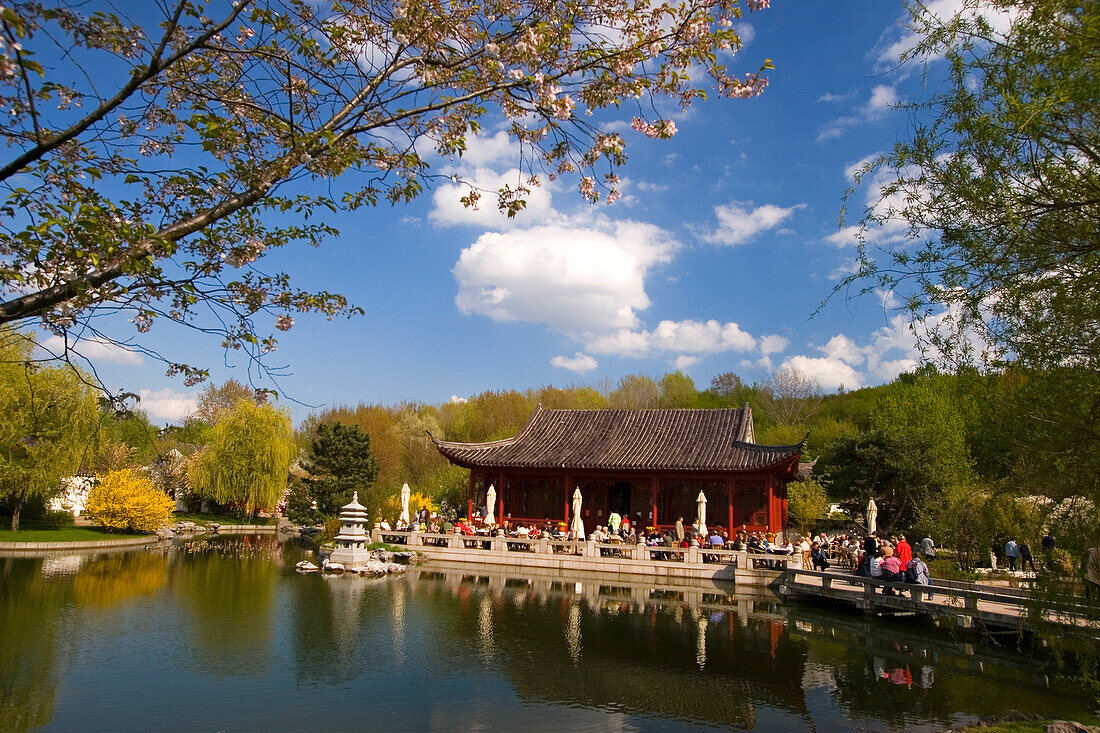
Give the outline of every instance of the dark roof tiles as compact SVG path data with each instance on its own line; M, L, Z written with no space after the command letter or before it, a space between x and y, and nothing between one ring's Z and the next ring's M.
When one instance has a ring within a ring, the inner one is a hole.
M455 464L467 467L554 468L624 470L754 471L788 463L795 469L803 446L762 446L754 443L751 410L747 407L738 409L663 410L537 410L515 437L488 443L457 443L432 439L441 453Z

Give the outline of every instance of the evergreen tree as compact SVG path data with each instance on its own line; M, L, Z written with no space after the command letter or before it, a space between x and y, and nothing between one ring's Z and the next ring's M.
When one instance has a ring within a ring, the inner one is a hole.
M313 442L309 458L302 466L312 477L303 479L304 489L317 504L317 510L321 515L334 516L339 512L339 508L351 500L353 492L358 492L361 500L369 509L374 502L373 490L379 469L377 460L372 456L370 435L360 432L358 426L337 423L318 425L317 439Z

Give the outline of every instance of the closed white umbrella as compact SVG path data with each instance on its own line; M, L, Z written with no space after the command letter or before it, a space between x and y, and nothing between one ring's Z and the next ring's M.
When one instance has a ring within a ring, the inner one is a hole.
M877 515L878 511L877 506L872 496L868 503L866 512L867 516L867 531L869 535L877 531Z
M486 512L485 523L488 525L492 525L496 524L494 515L496 500L496 493L495 486L491 484L487 492L486 501Z
M697 515L700 528L700 534L704 537L708 536L706 525L706 508L707 500L702 490L700 491L697 498Z
M400 492L401 506L401 513L399 518L399 522L410 523L409 505L410 497L410 486L405 482Z
M584 539L584 528L580 513L582 505L582 496L578 486L574 492L572 505L573 515L570 527L570 531L574 533L575 538L580 539Z

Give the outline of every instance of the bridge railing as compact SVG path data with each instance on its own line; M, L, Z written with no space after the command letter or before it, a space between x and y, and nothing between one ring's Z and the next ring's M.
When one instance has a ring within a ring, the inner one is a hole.
M437 533L401 530L386 530L374 529L371 536L371 540L412 547L431 547L501 553L566 554L612 559L617 558L650 562L716 565L737 568L769 570L784 570L801 567L800 556L796 555L757 554L724 548L651 546L614 542L577 541L546 538L536 539L498 535L466 535L454 533Z
M820 578L820 586L801 583L799 590L812 590L815 586L830 590L836 583L862 587L865 596L874 596L877 604L880 597L875 595L877 589L892 589L911 592L911 601L927 602L930 597L939 596L948 600L950 606L959 606L973 612L981 610L981 604L995 603L1001 607L993 612L1000 612L1006 609L1018 615L1025 615L1034 609L1043 613L1071 615L1081 618L1097 617L1100 607L1086 599L1071 595L1035 596L1022 589L1003 588L958 581L940 581L935 579L928 585L907 583L899 581L888 581L849 574L793 568L789 568L786 577L798 584L798 578Z

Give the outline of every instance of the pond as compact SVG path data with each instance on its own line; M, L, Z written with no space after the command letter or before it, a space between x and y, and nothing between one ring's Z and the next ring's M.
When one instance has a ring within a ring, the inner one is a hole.
M1045 670L1034 657L997 644L952 636L922 623L875 620L809 607L781 605L774 596L713 585L652 585L610 575L563 579L517 577L483 569L422 565L401 576L378 579L298 575L293 567L304 551L269 537L226 537L215 542L116 553L0 559L0 730L84 731L453 730L687 730L936 730L980 716L1020 712L1066 717L1090 714L1094 702L1084 689Z

